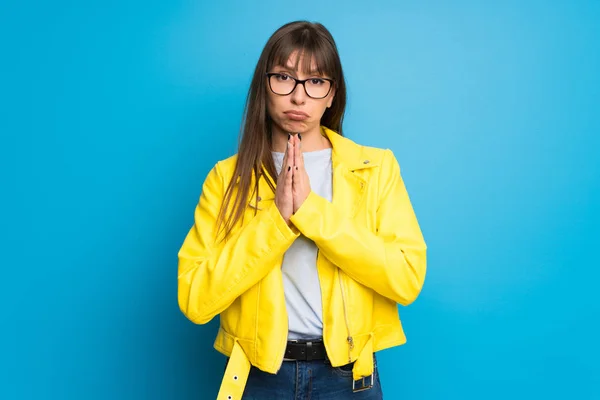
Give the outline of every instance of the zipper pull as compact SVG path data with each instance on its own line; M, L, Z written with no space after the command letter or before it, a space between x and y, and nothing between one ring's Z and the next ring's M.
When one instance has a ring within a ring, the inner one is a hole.
M347 340L351 351L354 348L354 344L353 339L350 335L347 339Z

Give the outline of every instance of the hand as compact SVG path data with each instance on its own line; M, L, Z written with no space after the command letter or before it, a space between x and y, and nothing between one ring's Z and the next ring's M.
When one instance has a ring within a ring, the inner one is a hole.
M296 213L311 192L310 182L309 177L306 171L303 157L300 133L291 137L294 144L293 149L294 151L293 156L294 162L292 182L293 208L293 213Z
M289 226L290 223L290 218L294 211L293 205L292 184L292 180L294 169L294 148L292 140L289 139L283 161L282 167L279 175L277 179L275 198L275 204L284 219Z

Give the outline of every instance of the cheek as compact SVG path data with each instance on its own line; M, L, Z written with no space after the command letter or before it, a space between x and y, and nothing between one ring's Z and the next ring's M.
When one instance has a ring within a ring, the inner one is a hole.
M272 119L274 118L272 117L276 114L277 106L276 108L276 103L272 97L272 96L268 94L266 100L266 104L267 112Z
M328 103L327 101L323 101L319 103L317 107L316 106L319 116L322 116L327 109Z
M284 102L284 97L273 95L275 94L269 93L268 92L267 99L267 107L271 113L277 113L277 112L282 110L283 106L282 105L283 100Z

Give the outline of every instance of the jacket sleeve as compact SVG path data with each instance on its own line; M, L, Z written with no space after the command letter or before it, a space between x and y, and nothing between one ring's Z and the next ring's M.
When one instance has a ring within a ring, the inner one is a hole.
M380 194L376 214L376 229L375 233L345 215L327 200L312 191L297 212L290 219L300 232L315 242L323 254L354 280L403 305L408 305L416 299L422 288L426 272L426 246L401 175L399 165L391 150L386 150L380 169L379 190Z
M192 321L199 324L207 323L215 316L227 308L235 299L257 283L269 273L277 259L281 257L299 234L295 232L288 226L273 201L269 207L262 210L226 241L216 242L217 217L224 195L224 183L217 163L205 180L200 198L195 210L195 222L186 237L178 255L178 300L181 311Z

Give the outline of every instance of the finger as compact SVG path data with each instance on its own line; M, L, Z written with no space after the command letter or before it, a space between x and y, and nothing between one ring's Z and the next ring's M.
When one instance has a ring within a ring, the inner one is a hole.
M296 189L298 189L300 184L301 180L300 181L301 176L299 172L299 167L297 163L298 157L298 153L300 152L299 148L299 144L295 146L294 145L295 150L294 155L294 160L295 160L293 169L295 173L293 175L293 184Z
M288 150L290 145L290 141L288 140L286 143L286 147L284 151L284 156L283 160L284 162L287 161L288 154Z
M293 161L292 166L292 167L295 171L296 152L296 139L295 135L293 135L291 140L292 140L293 149L292 156Z
M299 171L295 171L292 178L292 182L294 186L294 188L296 191L299 187L300 179L300 174L297 172ZM294 169L296 168L295 166Z
M302 140L300 139L298 139L298 148L297 155L295 160L296 162L295 164L300 170L304 168L304 161L302 147ZM300 135L297 136L300 137Z
M293 172L293 168L290 166L288 166L286 172L286 177L285 181L284 188L286 192L291 193L293 181L293 176L294 176Z
M298 135L292 135L292 141L294 149L293 158L294 161L292 167L292 185L295 185L297 181L298 174L295 172L299 170L296 166L296 159L298 152Z
M287 161L287 165L292 167L293 169L294 161L294 143L293 138L290 134L290 138L288 142L287 155L288 156Z
M285 179L286 174L284 173L287 171L288 161L290 158L289 153L290 155L290 151L291 144L290 140L288 139L284 153L284 156L282 162L280 173L279 172L279 177L283 177ZM289 134L288 137L289 138Z
M300 150L300 142L298 137L299 135L297 134L293 136L294 142L294 167L296 171L299 169L298 166L298 158L301 151Z

